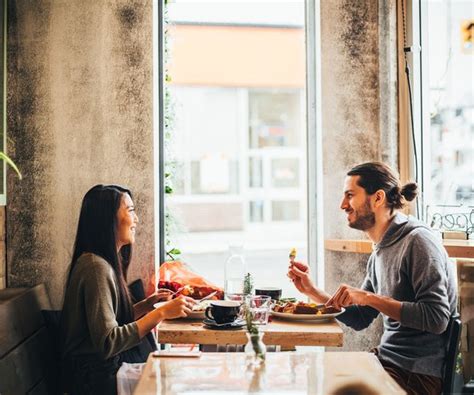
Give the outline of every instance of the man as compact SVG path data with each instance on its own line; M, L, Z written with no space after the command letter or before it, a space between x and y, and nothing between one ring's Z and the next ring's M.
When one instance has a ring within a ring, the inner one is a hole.
M355 330L366 329L381 312L384 323L384 332L376 354L387 372L410 394L441 394L446 342L446 331L450 318L456 312L456 293L455 280L442 244L425 224L396 211L404 206L404 201L412 201L417 195L417 184L410 183L402 187L396 175L387 165L375 161L356 166L348 172L344 185L344 196L340 207L347 213L348 226L364 231L374 244L374 250L368 259L367 274L360 289L342 284L332 296L312 284L307 265L297 262L291 262L288 273L298 290L317 302L338 308L345 307L347 311L337 318Z

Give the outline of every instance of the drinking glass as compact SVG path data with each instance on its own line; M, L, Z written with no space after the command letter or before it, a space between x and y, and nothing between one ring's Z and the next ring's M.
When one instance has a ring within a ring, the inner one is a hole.
M249 295L246 300L246 303L252 316L252 322L257 325L263 326L268 323L269 316L273 303L270 296L266 296L260 295L257 296Z

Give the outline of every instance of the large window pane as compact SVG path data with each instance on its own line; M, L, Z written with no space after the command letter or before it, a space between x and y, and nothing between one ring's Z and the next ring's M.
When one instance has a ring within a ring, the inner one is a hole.
M300 138L301 120L301 113L300 92L296 91L292 92L287 92L273 91L268 92L262 91L249 91L250 145L251 148L276 147L284 147L297 146Z
M272 159L272 185L276 188L298 188L299 184L299 158L293 158L291 159Z
M429 121L425 128L428 155L424 162L430 174L430 181L426 189L427 203L431 205L474 205L474 48L466 33L471 25L474 8L472 1L454 1L443 0L422 3L425 7L423 25L425 41L424 45L428 55L423 69L428 76L428 88L425 92L424 102L426 111L429 111Z
M179 248L182 252L181 258L209 280L224 286L224 264L230 245L243 244L246 258L257 285L271 285L283 287L285 296L296 296L297 292L286 277L289 249L298 248L298 259L307 261L306 196L306 148L305 102L304 1L230 1L217 2L176 0L168 4L168 31L167 90L172 101L165 116L170 122L165 161L175 166L171 177L174 193L166 195L167 219L170 223L167 248Z

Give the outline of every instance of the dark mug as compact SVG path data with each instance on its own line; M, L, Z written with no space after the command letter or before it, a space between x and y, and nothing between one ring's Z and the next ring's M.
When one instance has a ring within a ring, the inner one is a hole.
M206 308L205 313L206 317L214 321L218 324L233 323L239 315L241 303L234 301L220 300L212 301L210 305Z
M274 300L278 300L280 299L282 294L282 290L281 288L273 287L261 287L255 289L255 294L258 296L269 296Z

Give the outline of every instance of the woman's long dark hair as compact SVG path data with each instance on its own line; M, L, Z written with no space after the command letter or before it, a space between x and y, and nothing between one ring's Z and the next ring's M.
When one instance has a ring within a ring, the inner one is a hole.
M117 214L124 194L132 195L130 190L116 185L96 185L89 190L83 198L74 248L67 284L69 286L71 275L79 257L84 253L92 253L105 259L112 267L117 279L120 297L117 319L120 326L133 321L132 305L126 281L128 268L131 262L132 248L130 244L123 246L117 254Z

